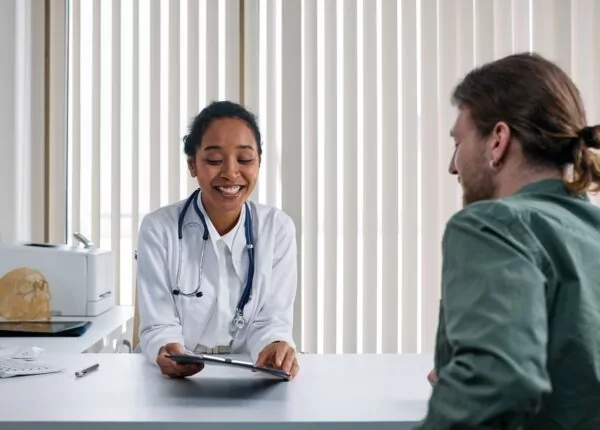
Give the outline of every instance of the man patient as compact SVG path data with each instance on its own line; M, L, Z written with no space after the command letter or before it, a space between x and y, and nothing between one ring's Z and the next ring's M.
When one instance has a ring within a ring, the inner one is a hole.
M537 55L528 53L509 56L471 71L453 91L453 101L458 109L458 116L451 133L456 148L450 164L450 174L457 175L463 190L464 208L448 221L443 239L442 297L435 353L435 371L430 377L433 387L427 415L417 429L461 429L600 430L600 208L591 203L586 192L600 189L600 127L588 125L580 93L569 77L556 65Z

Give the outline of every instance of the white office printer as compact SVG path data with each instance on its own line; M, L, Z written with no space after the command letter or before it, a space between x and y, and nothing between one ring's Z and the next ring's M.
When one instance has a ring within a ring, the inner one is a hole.
M45 320L56 316L81 317L97 316L115 306L114 288L115 284L114 259L113 252L97 248L81 235L75 234L79 241L83 243L83 247L42 243L20 243L12 244L0 243L0 320L24 321Z

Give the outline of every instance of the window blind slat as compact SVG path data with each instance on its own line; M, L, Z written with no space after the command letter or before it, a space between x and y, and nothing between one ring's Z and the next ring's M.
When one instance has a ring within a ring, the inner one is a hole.
M542 1L538 0L532 0L532 9L531 13L532 19L532 49L541 54L552 58L556 58L555 41L552 37L548 37L552 34L550 30L554 25L555 9L556 2L553 0Z
M170 153L172 149L169 143L171 140L169 133L171 117L169 98L170 100L170 61L171 55L169 46L170 32L170 2L160 0L160 34L158 51L160 54L160 88L159 101L160 135L159 139L160 155L160 169L162 176L159 193L160 199L159 206L163 206L170 203L169 197L171 184L174 178L170 178Z
M437 70L439 110L437 125L437 139L440 157L438 161L438 186L440 194L440 209L438 219L438 234L437 247L441 246L441 239L445 223L461 205L461 191L456 177L451 177L449 173L449 165L454 152L454 143L450 135L450 131L456 118L456 108L450 104L452 91L460 78L457 72L458 68L458 59L454 52L459 32L457 15L459 11L459 4L462 0L451 0L440 3L440 16L452 17L454 19L444 19L439 21L439 61ZM509 42L506 49L512 49ZM510 14L507 20L510 24Z
M399 276L399 263L400 259L399 248L399 197L401 190L399 186L400 149L399 140L400 107L399 56L399 43L400 33L398 29L398 15L401 5L395 0L381 0L382 41L381 54L382 68L381 72L382 100L381 104L382 136L382 230L383 234L382 255L382 352L387 353L396 353L399 349L399 316L399 289L401 288Z
M501 0L493 0L493 12L494 50L494 58L499 58L508 55L512 53L512 14L513 14L511 1ZM445 16L442 12L439 16Z
M494 51L495 41L494 37L496 32L495 28L498 23L494 20L494 0L486 0L482 1L473 1L475 20L475 26L476 64L484 64L494 59Z
M336 308L336 324L337 328L336 337L336 351L340 352L344 352L344 295L345 285L344 262L344 223L343 214L345 213L344 202L343 188L345 181L343 163L335 162L339 165L336 171L336 191L337 195L336 204L336 211L338 215L336 234L337 238L336 243L336 272L337 276L336 293L337 297ZM337 18L344 15L344 0L336 0L336 18L337 22L336 29L336 80L337 102L338 109L337 113L336 130L337 135L336 148L336 159L342 159L345 146L344 115L343 108L345 101L345 84L344 75L345 71L344 60L344 30L343 19L339 20Z
M418 302L417 287L419 280L417 265L418 221L418 196L414 178L418 177L418 164L417 153L415 146L418 141L417 90L417 29L416 25L417 17L416 3L411 1L403 1L401 5L401 92L402 132L401 141L411 143L401 145L400 191L401 195L401 235L400 270L402 274L401 285L401 353L413 353L417 351L417 316Z
M245 80L244 85L246 93L256 92L257 103L255 112L258 116L258 123L261 129L263 149L260 171L257 186L254 192L254 198L262 202L268 201L267 190L268 181L267 176L269 170L266 152L269 148L268 142L268 128L270 124L267 112L267 96L268 62L269 58L268 47L268 29L271 25L267 17L267 8L262 0L250 0L244 3L245 27L245 35L244 46L245 52L244 67L249 69L244 75ZM250 35L255 34L255 39Z
M71 185L71 232L81 232L81 168L83 161L81 153L81 9L80 0L73 0L72 5L72 49L71 60L72 64L71 97L72 108L71 119L71 133L70 138L72 158L71 175L70 183Z
M378 247L380 226L378 216L378 208L380 196L379 181L380 172L378 168L380 133L378 125L378 85L377 8L376 2L359 0L359 18L362 22L362 32L357 33L363 37L358 43L362 43L361 54L358 63L359 70L362 69L362 79L358 80L360 87L359 96L363 101L358 103L359 111L358 124L363 128L359 132L359 142L358 160L362 165L362 197L363 216L358 229L362 230L364 252L358 264L362 266L362 283L364 290L359 293L359 303L362 302L362 325L359 329L362 333L362 352L369 353L375 353L379 342L377 309L380 292L378 288L381 282L378 272L378 261L381 257L378 252Z
M539 0L533 0L531 13L532 17L532 49L536 52L547 57L553 61L555 61L569 73L571 68L571 60L569 55L571 43L571 0L550 0L543 2Z
M206 36L206 45L205 43L206 56L204 64L202 64L202 68L205 69L206 77L206 105L219 99L220 72L219 67L219 4L220 0L205 0L205 6L206 26L204 27Z
M453 83L457 84L459 79L475 66L475 55L473 43L474 33L474 17L472 5L470 1L465 1L457 0L456 5L456 30L457 34L456 43L454 47L456 66L456 74L457 80ZM462 201L462 193L459 186L457 189L456 199ZM513 46L511 41L511 47Z
M513 10L513 52L523 52L530 51L531 47L530 32L530 23L531 13L529 1L516 0L512 0Z
M65 57L68 53L66 41L68 28L64 24L64 20L67 15L66 2L54 2L51 7L45 4L35 6L49 7L48 36L49 40L48 83L48 117L47 128L49 147L51 149L48 153L45 167L48 169L47 174L48 197L44 204L48 212L45 227L45 239L52 243L63 243L66 237L67 195L64 191L68 183L67 170L68 149L66 144L67 140L68 78ZM15 3L16 11L23 12L24 5ZM11 232L5 239L18 236L20 232ZM41 54L42 62L46 59ZM20 196L15 196L17 203ZM10 190L7 195L11 196ZM21 100L16 103L24 102ZM19 213L18 209L15 214Z
M132 228L131 232L132 238L131 242L133 249L137 249L138 237L140 199L139 194L139 180L140 176L139 165L139 95L140 91L139 70L140 53L139 44L139 0L133 0L132 23L132 65L131 76L133 85L131 87L132 118L131 161L131 187L132 191L131 198L132 218L131 222ZM133 263L134 270L132 270L132 292L135 289L137 277L135 267L135 263Z
M266 139L266 174L265 178L267 183L266 203L281 208L281 196L279 184L281 180L280 158L281 114L281 37L281 12L281 1L271 1L266 4L267 29L266 54L267 79L265 85L267 109Z
M110 189L111 203L110 211L111 217L111 247L113 251L115 264L115 295L118 301L124 300L120 294L121 240L121 152L123 149L121 143L121 26L121 2L118 0L113 0L112 5L112 47L111 51L112 55L112 76L111 113L112 117L111 122L111 139L112 143L111 154L111 191Z
M318 146L323 143L318 141L317 73L317 11L316 0L304 0L301 13L302 33L301 60L302 104L302 170L301 174L302 182L302 220L303 242L302 246L303 300L302 306L303 332L304 339L302 343L305 350L312 351L317 351L318 297L318 257L317 241L318 233L317 207L320 190L318 186Z
M101 142L100 138L101 126L101 73L102 69L101 58L101 5L100 0L94 0L93 5L93 23L92 46L92 72L93 76L92 95L92 161L93 159L91 172L92 178L92 187L91 194L92 198L91 213L92 228L91 233L91 239L94 243L99 244L101 234L100 211L101 197L100 193L101 185Z
M208 38L207 19L207 8L206 4L208 0L197 0L199 12L198 15L198 28L199 33L198 37L199 47L199 67L198 71L199 89L199 103L198 110L203 108L207 103L208 98L207 95L208 59L207 42Z
M301 103L303 86L301 82L301 59L302 55L301 44L302 31L300 18L302 11L300 2L285 2L281 3L282 19L281 23L282 61L281 77L282 81L281 106L282 117L281 121L282 139L285 143L281 155L281 163L287 167L281 171L282 188L287 191L282 196L282 208L295 221L297 243L299 247L299 261L298 268L303 267L303 250L301 246L303 235L302 203L298 196L302 196L302 114ZM295 305L294 338L301 341L304 335L301 306L304 301L305 285L303 274L298 269L298 283L299 289ZM305 346L300 341L302 349Z
M324 315L323 351L327 353L338 352L337 345L338 331L341 327L338 323L338 302L340 297L337 272L338 262L337 252L338 244L338 201L340 197L337 192L338 182L338 160L337 156L338 134L338 93L337 72L339 65L337 58L337 36L338 32L337 9L336 1L319 2L318 3L324 14L322 34L323 38L319 37L319 45L324 47L324 110L323 121L325 141L322 145L324 154L323 192L324 242L324 301L323 305Z
M225 77L225 92L224 96L226 99L238 102L241 101L240 86L240 73L242 69L240 67L240 1L221 0L225 3L225 62L225 73L220 74Z
M594 90L598 74L595 70L594 65L598 49L591 42L597 38L597 21L594 21L595 10L597 6L593 0L581 0L573 3L573 17L574 21L572 47L576 48L573 53L573 68L572 75L578 86L585 103L589 124L595 124L600 122L598 115L598 99Z
M180 134L180 70L181 66L180 57L180 12L179 1L172 1L168 3L169 8L168 33L169 46L168 57L168 101L169 105L168 114L168 186L168 202L172 203L180 200L180 161L182 156Z
M571 56L572 48L572 0L554 0L554 16L553 27L548 30L554 34L553 40L555 44L554 59L560 67L564 69L567 74L571 75L572 67L572 60ZM593 22L599 22L597 20Z
M356 172L358 167L357 146L357 67L357 0L346 0L343 4L343 19L340 23L343 27L343 77L344 93L342 111L344 152L337 154L343 162L343 289L343 352L357 352L357 334L359 329L357 296L358 290L358 282L362 283L362 279L358 276L357 269L360 262L356 259L363 241L359 240L360 233L358 227L358 212L362 210L358 205Z
M325 243L324 238L325 214L324 210L326 189L324 185L327 181L325 173L325 148L326 144L325 133L325 101L324 97L325 91L325 27L324 6L322 2L315 2L314 9L315 34L316 72L315 82L316 90L316 116L319 120L317 126L315 155L316 159L316 183L321 185L317 188L315 209L316 213L316 231L315 238L317 251L316 256L317 272L315 277L316 281L317 300L316 307L316 351L321 354L324 349L324 333L326 316L325 303L325 290L324 286L326 273L328 269L325 260ZM311 17L304 17L305 21Z
M149 206L150 211L156 210L160 205L161 201L160 196L162 178L161 165L161 119L160 115L161 111L161 37L160 0L150 0L150 28L149 32L150 44L149 49L150 55L149 86L148 91L150 95L150 117L149 121L150 133L149 139L150 143L150 159L149 182L150 186L149 197L150 197Z
M261 37L261 25L263 24L260 19L260 0L245 0L243 3L243 8L240 12L243 16L243 41L240 50L240 66L243 71L241 77L243 80L242 86L241 101L246 107L258 116L258 122L263 136L263 142L258 142L258 144L263 144L264 151L264 126L265 119L262 115L261 93L263 84L260 78L261 68L261 56L263 47ZM260 192L263 188L264 176L265 172L264 163L261 163L260 175L256 186L252 193L250 198L256 201L264 201L264 195Z
M475 66L474 37L474 17L472 3L471 1L457 1L457 42L454 47L457 60L457 76L462 76Z
M243 40L243 77L244 81L242 102L246 107L259 116L259 123L262 132L264 119L260 113L262 108L260 104L260 90L261 92L260 69L261 46L260 43L260 27L263 23L260 20L260 0L245 0L243 3L244 27ZM253 192L252 198L262 201L262 197L258 194L258 185Z
M198 0L188 0L187 7L187 50L186 54L187 58L187 80L186 84L187 88L186 94L187 100L187 108L186 112L187 126L185 132L187 134L189 125L195 116L199 113L200 107L199 97L200 97L200 46L199 17L200 9ZM187 185L187 192L184 194L191 194L198 186L196 178L191 177L187 168L187 163L183 162L183 167ZM182 146L179 154L185 159Z
M430 25L437 22L437 9L436 0L423 0L421 14L421 28L428 30L421 33L421 100L422 108L420 126L420 189L421 210L420 214L421 253L422 282L421 287L421 320L422 330L418 345L419 351L431 352L433 348L437 324L438 301L440 296L440 280L441 258L438 238L442 230L438 216L441 196L439 186L440 170L435 168L431 170L430 166L438 166L440 162L440 154L437 132L430 124L435 124L438 117L438 91L437 72L438 64L437 35L438 27Z

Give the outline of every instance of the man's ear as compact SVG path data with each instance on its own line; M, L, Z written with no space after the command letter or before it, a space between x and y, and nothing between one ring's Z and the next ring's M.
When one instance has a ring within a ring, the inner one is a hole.
M501 163L507 155L510 145L512 137L511 129L507 123L500 121L494 127L490 136L491 140L491 150L492 160L496 163Z
M195 177L197 176L196 172L195 161L195 157L188 157L187 161L188 167L191 177Z

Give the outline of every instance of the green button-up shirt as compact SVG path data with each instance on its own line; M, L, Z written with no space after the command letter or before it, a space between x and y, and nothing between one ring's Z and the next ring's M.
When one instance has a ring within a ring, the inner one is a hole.
M439 379L433 389L426 418L416 428L422 430L477 429L600 430L600 209L592 204L587 197L571 195L560 180L545 180L529 185L510 197L471 204L458 213L448 222L443 241L442 295L434 364Z

